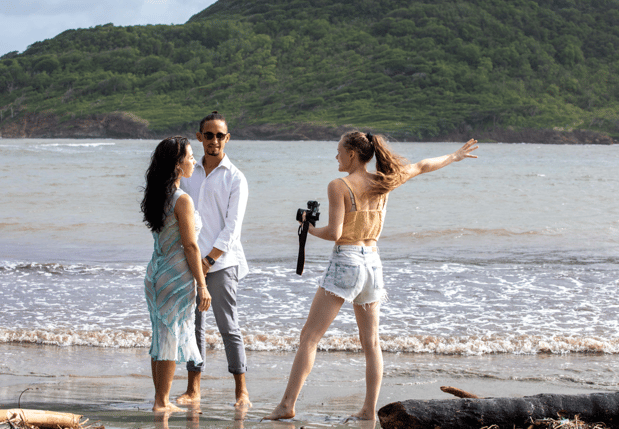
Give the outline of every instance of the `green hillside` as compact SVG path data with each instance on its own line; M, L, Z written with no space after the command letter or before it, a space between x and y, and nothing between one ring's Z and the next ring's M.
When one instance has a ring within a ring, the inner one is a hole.
M235 130L272 124L283 127L304 124L317 127L361 127L412 140L433 139L455 133L478 133L483 130L566 130L579 129L600 131L619 138L619 0L423 0L362 0L351 2L331 0L220 0L182 25L117 27L112 24L65 32L52 39L35 43L22 53L10 53L0 58L0 130L9 130L29 117L54 116L58 127L84 119L113 114L134 121L157 135L193 130L198 120L214 108L226 114Z

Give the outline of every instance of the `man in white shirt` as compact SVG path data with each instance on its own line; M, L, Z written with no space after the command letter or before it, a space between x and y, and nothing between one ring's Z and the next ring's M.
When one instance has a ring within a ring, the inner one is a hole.
M242 223L248 198L248 188L246 178L230 161L223 151L230 138L226 121L223 115L213 111L200 122L200 132L196 133L197 139L202 143L205 155L197 165L191 177L181 179L181 188L190 195L201 217L203 226L198 237L198 243L202 257L202 265L206 278L207 287L212 299L212 307L218 328L224 343L229 370L234 376L236 388L236 407L251 407L245 380L245 373L247 369L243 340L238 323L236 299L238 281L249 272L240 239ZM193 362L188 362L188 391L178 398L178 402L191 402L200 400L200 376L205 367L204 363L197 365ZM196 310L196 338L204 361L206 361L205 351L206 319L205 314Z

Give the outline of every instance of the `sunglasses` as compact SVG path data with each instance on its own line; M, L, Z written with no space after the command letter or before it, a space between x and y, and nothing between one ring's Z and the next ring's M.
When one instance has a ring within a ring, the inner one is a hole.
M215 134L211 132L202 132L204 133L200 133L207 139L205 140L211 140L215 137L219 140L221 140L229 134L227 133L223 133L219 132L216 134Z

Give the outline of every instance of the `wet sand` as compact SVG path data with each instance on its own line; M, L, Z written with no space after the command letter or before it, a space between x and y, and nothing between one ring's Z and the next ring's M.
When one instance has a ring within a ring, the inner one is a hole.
M0 345L0 402L3 408L17 407L21 393L21 408L42 409L82 414L93 422L99 421L107 428L158 428L175 427L198 428L296 428L300 427L369 428L374 426L363 422L342 423L345 418L360 409L365 389L363 355L359 353L319 352L314 369L301 394L297 407L297 415L293 421L279 422L259 422L277 404L283 393L294 354L290 352L248 352L250 365L247 380L253 407L244 414L235 412L233 379L228 373L224 352L217 349L209 352L210 371L203 376L200 415L193 411L172 414L167 420L151 412L154 391L150 374L150 362L146 348L119 349L90 347L63 347L13 343ZM598 371L612 359L610 355L562 355L516 356L512 355L454 356L384 353L385 373L378 407L394 401L409 399L449 399L453 397L440 391L440 386L450 385L484 396L503 396L512 397L546 393L588 393L613 390L611 386L595 385L590 387L568 383L570 366L582 367L583 361L589 361L593 371ZM184 365L178 365L172 392L173 398L183 393L187 380ZM479 367L486 368L483 372L470 370Z

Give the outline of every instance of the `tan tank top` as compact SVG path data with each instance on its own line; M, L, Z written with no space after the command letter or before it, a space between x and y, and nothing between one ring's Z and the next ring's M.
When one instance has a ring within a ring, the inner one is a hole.
M357 211L356 204L356 197L347 179L341 178L348 189L350 194L352 206L350 212L345 213L341 238L337 239L338 243L349 242L354 242L370 240L377 241L380 235L382 230L386 211L385 207L386 203L386 194L382 195L379 203L380 209L372 210L367 210Z

